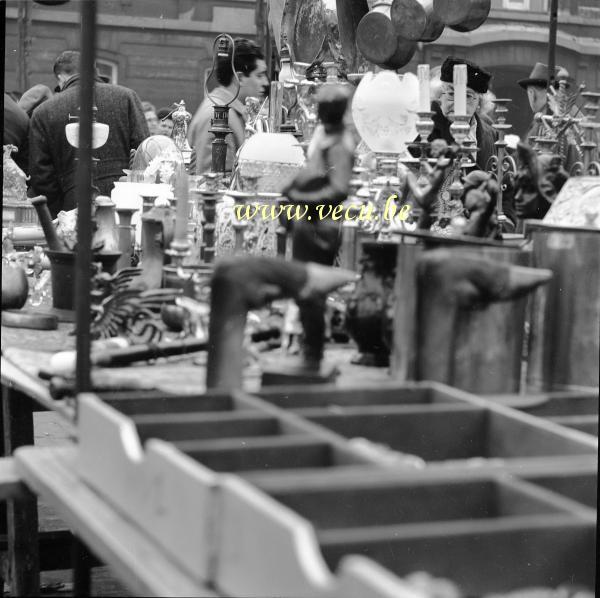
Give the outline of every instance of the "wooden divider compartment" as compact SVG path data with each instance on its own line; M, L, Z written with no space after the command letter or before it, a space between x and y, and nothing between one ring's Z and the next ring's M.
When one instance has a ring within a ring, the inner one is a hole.
M355 388L334 387L330 385L313 385L305 387L266 387L258 391L255 395L279 407L289 409L298 409L333 406L340 407L355 407L381 405L421 405L444 404L460 402L462 392L440 384L432 383L401 383L381 383L375 388L371 386Z
M546 489L506 475L496 476L485 473L473 477L464 470L460 473L438 470L425 477L424 472L376 478L348 480L271 480L266 489L274 498L310 521L315 527L321 550L329 566L334 569L343 557L353 553L367 556L402 577L417 571L426 571L431 575L448 579L457 584L463 596L481 596L487 593L508 591L529 586L556 588L559 584L568 582L593 588L595 561L595 511Z
M365 408L362 413L338 414L325 409L318 413L314 409L308 419L348 438L362 437L387 446L393 450L418 456L428 462L451 461L477 458L510 460L515 459L532 459L555 456L594 455L597 450L593 446L545 425L543 421L537 422L529 417L474 406L450 406L446 408L415 410L409 413L394 412L394 408L379 407Z
M588 469L556 471L552 473L535 471L518 475L523 479L579 502L591 508L596 509L597 505L597 468L588 468Z
M317 534L326 563L333 568L346 554L359 554L369 557L401 577L417 571L426 571L432 576L452 580L460 589L462 596L479 597L494 592L507 592L525 588L537 587L556 588L563 583L586 587L592 592L595 584L596 555L595 518L579 519L570 515L553 514L524 520L505 521L441 522L425 529L423 525L385 527L326 530Z
M481 479L441 479L435 475L428 479L385 480L339 484L325 484L318 487L294 487L271 492L273 497L309 520L318 530L423 524L425 529L441 521L470 521L488 519L524 518L528 521L537 515L571 512L577 507L558 496L530 485L507 479L499 480L488 477Z
M149 390L150 391L120 391L97 393L103 402L111 406L125 415L148 414L215 411L229 411L240 407L235 399L228 393L211 393L192 395L172 395L161 391Z
M486 398L494 404L499 404L510 407L529 414L544 418L555 423L593 435L598 436L598 421L599 399L598 392L586 391L557 391L542 394L524 395L509 394L505 395L494 395Z

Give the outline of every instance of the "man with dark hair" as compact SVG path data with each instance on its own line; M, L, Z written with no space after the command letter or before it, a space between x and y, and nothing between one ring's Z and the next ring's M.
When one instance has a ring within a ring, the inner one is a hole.
M70 210L76 207L75 180L77 150L67 142L65 131L70 116L78 117L80 97L80 54L75 51L65 51L56 59L54 70L61 91L37 107L32 115L29 134L30 154L29 160L30 194L47 196L50 212L54 217L61 210ZM109 124L109 134L106 143L95 151L98 163L94 182L102 194L109 196L114 182L118 181L129 164L130 149L135 149L149 134L141 103L136 93L128 88L104 83L96 73L95 82L95 104L97 108L97 122Z
M268 93L269 81L267 75L267 69L263 54L258 46L250 40L239 38L234 41L234 67L240 82L239 96L230 104L229 123L232 133L226 137L227 145L226 170L231 173L236 152L245 139L245 112L244 103L247 97L265 98ZM206 96L194 116L188 130L188 141L196 153L196 173L201 174L211 169L213 135L210 131L214 103ZM220 104L229 103L235 94L235 84L230 59L217 64L216 73L218 84L210 93L211 97Z

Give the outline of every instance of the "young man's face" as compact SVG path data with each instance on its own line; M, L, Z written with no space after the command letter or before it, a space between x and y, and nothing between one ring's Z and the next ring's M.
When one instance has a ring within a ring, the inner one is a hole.
M442 112L447 119L452 122L454 121L454 84L445 82L442 85L442 92L440 96L440 105ZM467 88L466 95L466 112L468 117L471 118L479 105L480 95L476 92L469 88Z
M172 132L173 126L173 122L170 118L166 118L159 121L159 128L162 135L170 136Z
M243 103L247 97L256 97L260 99L266 97L268 93L269 83L267 75L267 69L266 62L261 59L257 59L255 69L247 76L241 73L238 74L240 81L240 90L238 98Z

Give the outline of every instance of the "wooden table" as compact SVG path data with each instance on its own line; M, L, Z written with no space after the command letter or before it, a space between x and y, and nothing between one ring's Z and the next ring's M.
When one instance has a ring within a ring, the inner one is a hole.
M92 547L95 556L110 567L120 581L127 586L135 596L190 596L211 597L218 596L212 590L193 581L162 551L160 546L152 541L136 526L120 514L76 476L74 463L76 451L75 445L57 448L43 448L27 447L19 450L14 460L19 477L29 489L53 507L77 537L87 546Z

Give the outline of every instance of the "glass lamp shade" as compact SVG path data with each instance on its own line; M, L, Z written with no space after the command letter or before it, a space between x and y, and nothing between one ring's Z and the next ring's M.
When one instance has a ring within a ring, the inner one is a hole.
M93 126L92 148L95 149L102 147L106 143L109 132L109 125L95 122ZM79 146L79 123L75 122L76 123L70 123L65 126L65 132L68 143L72 146L78 148Z
M238 174L243 178L248 177L257 178L256 190L260 192L280 192L295 176L305 161L303 150L295 137L288 133L257 133L246 140L239 150L238 155Z
M370 72L365 74L358 86L352 100L352 114L357 131L370 150L375 152L405 154L406 144L412 142L417 136L416 128L419 93L419 86L417 77L411 73L400 75L388 69L375 74Z

